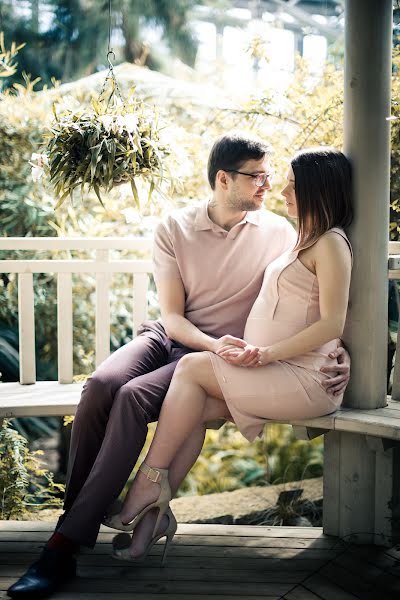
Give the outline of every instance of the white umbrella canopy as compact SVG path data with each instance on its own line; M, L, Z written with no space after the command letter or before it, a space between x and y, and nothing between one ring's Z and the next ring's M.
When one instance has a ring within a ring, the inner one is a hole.
M222 89L212 85L194 82L190 82L168 76L150 69L128 63L123 63L113 68L115 77L123 95L127 93L130 88L134 86L138 95L141 99L156 98L163 104L173 103L180 104L186 102L205 107L226 109L234 106L233 101L226 95ZM106 69L75 81L62 84L53 88L44 90L39 93L52 100L59 95L64 96L70 94L79 99L92 95L96 96L100 93L107 74Z

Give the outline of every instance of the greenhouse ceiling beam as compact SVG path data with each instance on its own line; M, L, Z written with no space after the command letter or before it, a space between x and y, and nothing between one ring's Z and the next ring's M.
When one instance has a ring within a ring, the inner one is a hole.
M232 8L239 8L254 9L253 18L260 18L258 13L267 11L279 15L279 12L284 12L293 17L294 23L283 22L284 29L302 34L306 33L314 33L325 36L329 42L335 42L344 29L339 23L339 17L337 27L322 24L311 19L311 14L295 6L281 0L270 0L265 4L253 6L247 2L241 1L232 2ZM196 20L214 23L219 30L225 26L238 27L245 27L248 21L246 19L233 16L219 9L202 7L194 7L190 12L191 19Z

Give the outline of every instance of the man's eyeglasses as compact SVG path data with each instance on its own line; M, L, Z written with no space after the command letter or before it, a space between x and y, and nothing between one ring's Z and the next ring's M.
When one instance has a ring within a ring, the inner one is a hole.
M243 172L236 170L230 169L232 170L224 170L227 172L231 172L244 175L253 178L254 184L258 187L262 187L265 183L267 180L271 181L273 176L273 173L261 173L255 174Z

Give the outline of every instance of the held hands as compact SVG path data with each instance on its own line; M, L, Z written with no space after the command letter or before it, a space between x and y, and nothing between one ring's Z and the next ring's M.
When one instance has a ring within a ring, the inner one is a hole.
M338 396L344 392L350 378L350 357L347 351L344 347L340 346L334 351L328 354L330 358L336 358L338 364L330 366L321 367L320 372L337 374L334 377L324 380L322 384L326 391L333 396Z
M229 363L237 366L248 367L258 367L268 363L268 348L260 348L247 343L243 340L227 335L220 338L217 341L215 353Z

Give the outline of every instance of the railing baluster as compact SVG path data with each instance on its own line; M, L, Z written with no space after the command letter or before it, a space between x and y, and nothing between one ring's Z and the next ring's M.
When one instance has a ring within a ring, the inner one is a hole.
M20 273L18 276L18 296L19 318L19 345L20 367L20 384L32 384L36 382L35 338L34 307L33 273Z
M59 273L57 279L57 313L58 331L57 335L58 345L58 381L63 384L72 383L73 373L73 342L72 299L72 273Z
M147 301L148 279L148 275L145 273L138 273L134 275L134 280L133 285L134 289L133 306L133 321L135 334L137 335L137 331L139 326L143 321L147 319Z
M101 273L96 273L96 367L106 359L110 354L110 311L109 298L110 274L106 272ZM109 250L96 250L96 262L108 263L109 259Z

